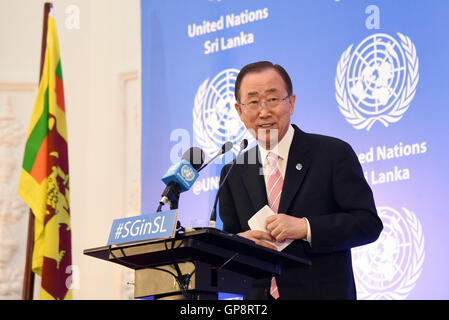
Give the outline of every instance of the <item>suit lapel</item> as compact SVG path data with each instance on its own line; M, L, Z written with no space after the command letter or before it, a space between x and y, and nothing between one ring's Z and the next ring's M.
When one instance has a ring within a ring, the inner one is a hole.
M304 138L305 134L297 127L294 124L295 133L289 152L288 160L280 202L279 209L279 213L287 213L292 202L300 188L311 164L310 157L308 154L308 147Z
M261 173L262 167L259 160L259 155L258 146L249 150L247 154L248 158L244 160L250 165L246 166L246 170L242 173L241 177L247 191L252 204L254 208L254 213L261 209L265 205L268 203L266 194L266 190L264 178Z

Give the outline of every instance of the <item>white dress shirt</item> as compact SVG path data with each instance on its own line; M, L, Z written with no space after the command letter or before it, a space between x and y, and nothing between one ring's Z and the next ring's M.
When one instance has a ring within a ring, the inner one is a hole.
M264 176L265 182L265 186L267 186L269 176L264 173L267 168L267 156L269 152L276 153L279 157L278 163L278 168L282 177L285 178L285 174L287 166L289 150L293 139L294 133L293 127L290 124L286 133L279 143L270 150L265 149L260 143L259 146L260 153L263 163ZM311 231L309 221L305 218L304 218L307 223L307 235L303 240L307 241L311 246ZM268 189L267 191L267 198L268 196Z

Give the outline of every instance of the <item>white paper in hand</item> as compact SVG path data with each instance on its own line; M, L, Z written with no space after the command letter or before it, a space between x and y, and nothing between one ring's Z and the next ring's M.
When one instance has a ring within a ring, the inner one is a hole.
M268 231L265 227L265 222L266 218L272 215L276 215L268 205L266 205L261 209L249 219L248 224L252 231L253 230L258 230L268 232ZM267 240L262 240L273 245L278 248L276 250L281 251L290 244L293 240L291 239L286 239L283 243L277 242L271 242Z

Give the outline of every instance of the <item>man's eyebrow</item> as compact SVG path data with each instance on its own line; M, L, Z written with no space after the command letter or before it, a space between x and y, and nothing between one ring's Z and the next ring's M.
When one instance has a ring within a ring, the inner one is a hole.
M265 94L266 93L278 92L279 90L275 88L273 88L265 90ZM248 96L257 96L260 94L256 91L252 91L254 92L249 92L245 95Z
M259 95L259 93L255 91L253 92L249 92L245 95L248 96L255 96Z

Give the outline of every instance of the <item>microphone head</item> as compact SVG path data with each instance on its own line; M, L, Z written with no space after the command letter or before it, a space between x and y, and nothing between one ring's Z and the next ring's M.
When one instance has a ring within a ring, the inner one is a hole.
M248 145L248 141L247 139L243 139L240 144L240 148L242 152Z
M221 148L221 150L220 154L223 154L227 152L233 148L233 143L231 141L227 141Z
M183 159L189 162L195 170L198 170L203 164L205 159L205 155L202 149L198 147L192 147L185 151L182 157L182 159Z

